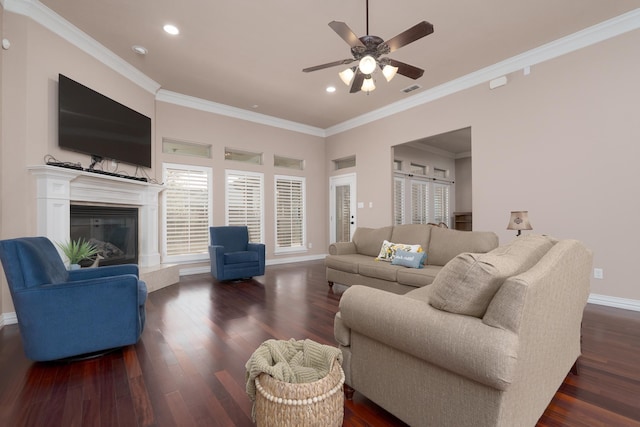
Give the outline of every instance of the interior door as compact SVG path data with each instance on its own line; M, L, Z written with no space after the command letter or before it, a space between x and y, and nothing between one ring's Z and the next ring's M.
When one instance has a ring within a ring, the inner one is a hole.
M356 174L347 174L338 176L330 177L330 243L350 241L356 228Z

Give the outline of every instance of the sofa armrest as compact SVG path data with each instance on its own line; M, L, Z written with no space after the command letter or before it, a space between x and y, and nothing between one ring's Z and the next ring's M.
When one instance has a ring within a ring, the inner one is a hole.
M357 250L355 244L352 242L337 242L329 245L329 254L332 255L357 254Z
M501 329L491 327L483 323L481 319L449 313L435 309L426 302L364 286L351 286L343 295L340 302L340 316L342 325L350 329L350 333L340 332L339 341L349 335L349 342L353 346L354 334L360 334L386 344L398 350L412 355L425 361L499 390L505 390L513 380L518 357L518 338L515 333ZM352 348L353 360L357 357L357 349Z

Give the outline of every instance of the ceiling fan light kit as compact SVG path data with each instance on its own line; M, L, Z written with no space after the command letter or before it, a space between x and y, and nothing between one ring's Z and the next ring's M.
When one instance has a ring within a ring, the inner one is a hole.
M423 75L424 70L402 62L383 56L434 32L433 25L425 21L419 23L390 39L386 41L377 36L369 35L358 37L353 32L344 22L332 21L328 25L344 40L351 46L351 52L353 59L340 60L303 69L302 72L310 72L341 65L348 65L358 60L358 66L348 68L337 74L346 85L351 85L350 93L355 93L361 90L368 93L376 88L372 76L376 68L380 68L387 82L391 81L397 73L416 80ZM366 30L369 34L368 0L366 0Z

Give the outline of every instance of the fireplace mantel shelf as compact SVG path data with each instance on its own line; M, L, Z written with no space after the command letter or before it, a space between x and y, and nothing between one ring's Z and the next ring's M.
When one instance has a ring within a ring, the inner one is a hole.
M159 193L165 189L163 185L70 169L47 165L28 166L29 171L36 178L37 216L37 234L46 236L53 241L64 241L69 239L70 231L70 207L71 203L107 204L118 206L136 206L139 210L139 265L145 267L150 267L160 264L160 256L158 248L158 240L159 229L158 225Z

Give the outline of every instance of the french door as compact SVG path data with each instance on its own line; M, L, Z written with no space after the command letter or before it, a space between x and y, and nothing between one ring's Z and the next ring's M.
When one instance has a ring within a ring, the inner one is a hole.
M353 234L356 228L356 174L347 174L343 175L330 177L330 243L350 241Z

